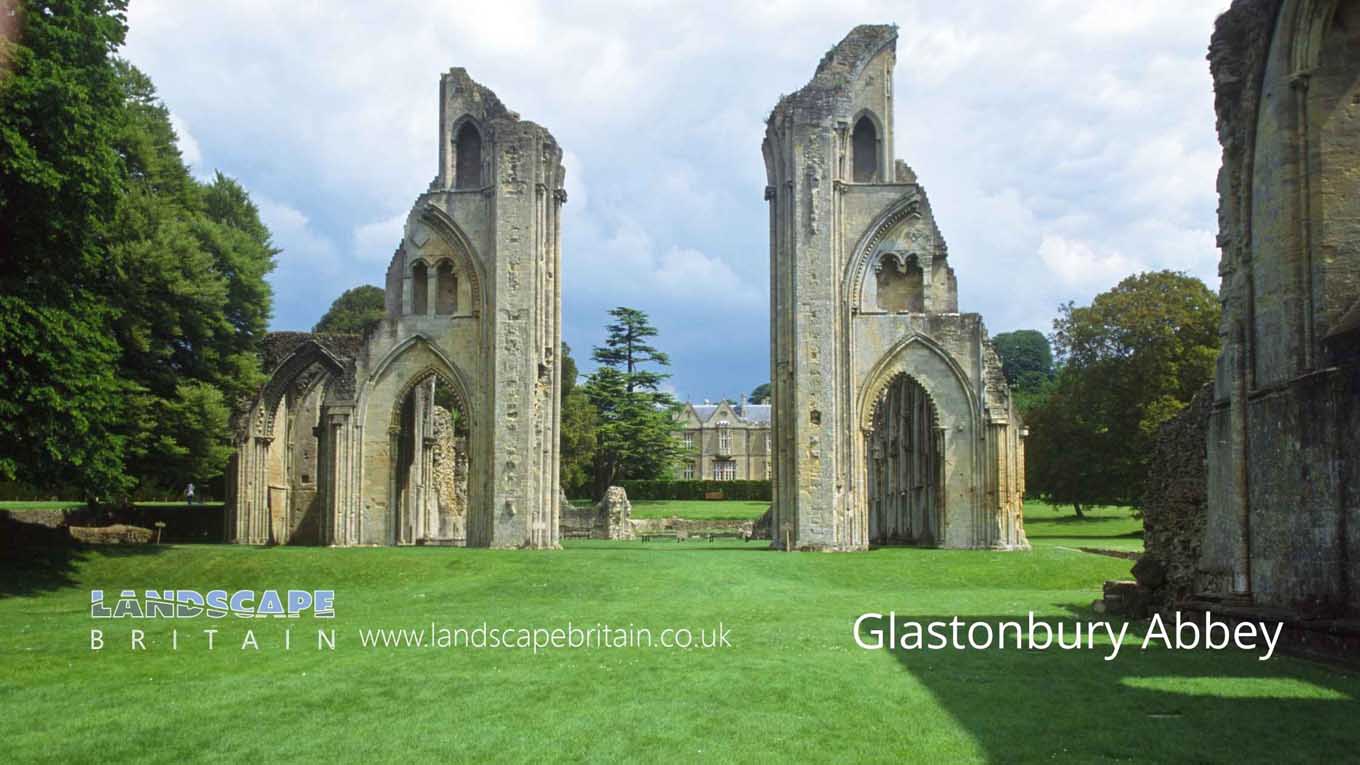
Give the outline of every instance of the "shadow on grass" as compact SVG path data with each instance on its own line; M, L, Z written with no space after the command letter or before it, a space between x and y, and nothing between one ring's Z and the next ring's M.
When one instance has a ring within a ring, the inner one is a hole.
M76 586L75 572L78 564L96 557L126 557L158 555L164 548L158 545L84 545L72 542L65 528L50 528L29 524L11 522L0 522L0 598L34 595Z
M967 732L991 761L1071 760L1192 761L1341 761L1353 756L1360 734L1354 723L1360 713L1360 678L1304 661L1278 657L1259 662L1260 651L1140 649L1147 624L1134 624L1114 660L1104 660L1110 653L1108 638L1088 650L1014 648L1012 640L1005 649L892 650L892 656ZM1069 616L1037 617L1055 629L1060 623L1068 630L1102 619L1083 607L1066 606ZM1002 622L1019 622L1027 631L1027 615L967 617L966 624L988 622L996 635ZM949 622L954 616L898 616L898 622Z

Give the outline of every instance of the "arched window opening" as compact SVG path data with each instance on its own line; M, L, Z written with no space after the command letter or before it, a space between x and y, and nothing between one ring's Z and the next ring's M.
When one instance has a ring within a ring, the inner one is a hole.
M867 115L860 118L853 129L852 138L853 181L859 183L870 183L878 180L878 138L875 125Z
M892 312L902 312L921 313L925 312L924 287L924 272L914 257L901 262L895 257L885 257L877 269L877 307L881 310Z
M872 430L866 437L868 469L869 534L872 544L910 544L932 546L941 543L944 431L939 428L927 393L917 381L904 374L897 377L882 394L876 403Z
M482 187L481 172L482 168L480 135L471 122L466 122L459 130L455 140L456 163L455 172L455 189L473 189Z
M457 279L454 273L452 263L445 261L438 266L436 277L436 298L435 313L442 315L450 315L457 312Z
M411 313L421 315L428 313L428 270L424 262L417 262L412 269L412 308Z

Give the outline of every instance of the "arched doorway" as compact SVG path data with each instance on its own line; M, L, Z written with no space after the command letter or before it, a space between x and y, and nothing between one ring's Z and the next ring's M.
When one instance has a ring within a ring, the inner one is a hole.
M395 514L391 543L400 545L425 544L463 546L467 545L469 508L469 409L452 383L436 371L427 371L415 379L398 400L391 430L392 469L390 483L391 506Z
M316 364L291 382L275 403L265 459L265 508L267 516L267 543L272 544L321 545L325 523L323 519L323 487L320 474L324 461L326 427L322 427L325 409L324 404L329 376Z
M896 376L886 387L875 403L871 427L866 436L866 451L869 543L874 544L908 544L932 546L942 543L943 490L943 430L939 427L934 405L924 388L912 377L904 373Z

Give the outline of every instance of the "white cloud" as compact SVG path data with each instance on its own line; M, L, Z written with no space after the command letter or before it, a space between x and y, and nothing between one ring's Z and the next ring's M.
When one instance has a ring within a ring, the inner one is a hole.
M271 231L275 245L282 250L279 260L280 269L304 268L312 274L331 275L340 272L340 263L336 248L330 239L314 230L306 214L296 208L255 193L253 198L259 210L261 219Z
M356 258L362 261L386 266L391 259L393 252L400 244L404 235L404 229L407 213L399 213L389 218L361 225L354 228L353 244Z
M1110 286L1124 276L1144 268L1143 264L1128 258L1117 252L1100 252L1089 242L1069 239L1056 235L1045 235L1039 246L1039 256L1050 272L1066 285L1082 287L1099 287Z
M569 198L564 215L564 316L568 340L582 352L598 339L606 308L625 303L650 311L674 360L677 387L701 397L751 388L767 377L768 224L760 146L764 120L780 95L804 85L827 49L857 22L900 23L895 91L898 156L912 164L927 188L959 279L962 309L981 312L993 331L1047 326L1060 301L1086 301L1134 268L1177 268L1214 281L1215 177L1219 156L1205 52L1214 19L1228 0L1038 0L1032 3L953 3L893 0L790 1L776 0L571 4L521 0L414 4L132 1L127 56L152 77L174 114L183 152L197 172L208 158L250 188L284 251L276 275L276 328L308 327L337 293L358 283L380 283L407 207L435 175L438 73L459 65L496 92L508 107L549 128L564 148Z

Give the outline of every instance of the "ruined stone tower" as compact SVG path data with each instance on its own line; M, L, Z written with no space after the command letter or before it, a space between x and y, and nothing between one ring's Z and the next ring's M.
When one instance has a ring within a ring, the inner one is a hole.
M539 548L557 546L561 206L564 201L562 151L547 130L506 109L496 95L456 67L440 78L439 165L435 179L411 209L386 276L386 317L362 338L284 333L267 339L270 378L238 422L237 453L229 473L227 539L248 544L437 544Z
M906 163L893 160L893 79L896 27L859 25L823 58L813 79L799 91L781 99L768 120L763 150L767 170L771 247L771 317L774 466L772 534L778 547L857 551L877 542L1009 549L1028 547L1022 527L1023 459L1022 428L980 315L958 313L956 280L923 189Z

